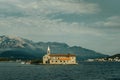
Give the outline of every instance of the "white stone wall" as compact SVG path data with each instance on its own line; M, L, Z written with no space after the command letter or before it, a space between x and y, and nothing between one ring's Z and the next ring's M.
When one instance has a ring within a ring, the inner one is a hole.
M43 64L49 64L49 59L50 59L49 55L45 55L44 57L43 55Z
M76 64L76 58L74 57L70 57L69 56L70 60L61 60L58 58L67 58L65 57L51 57L50 60L50 64Z
M73 57L50 57L49 55L45 55L44 57L43 55L43 64L76 64L76 57L75 56ZM61 60L61 58L69 58L71 60L63 60L65 59Z

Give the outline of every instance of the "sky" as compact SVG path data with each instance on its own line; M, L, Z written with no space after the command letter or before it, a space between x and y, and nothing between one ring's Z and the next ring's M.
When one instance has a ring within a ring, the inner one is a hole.
M120 5L120 0L0 0L0 36L4 35L17 36L28 39L32 40L35 42L43 41L44 42L60 42L69 44L71 46L80 46L89 49L97 51L95 52L100 52L104 54L112 55L115 54L120 53L120 9L119 11Z

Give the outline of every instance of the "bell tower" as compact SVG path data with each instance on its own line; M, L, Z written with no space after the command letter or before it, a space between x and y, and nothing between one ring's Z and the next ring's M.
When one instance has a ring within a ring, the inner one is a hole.
M50 54L50 49L48 45L47 54Z

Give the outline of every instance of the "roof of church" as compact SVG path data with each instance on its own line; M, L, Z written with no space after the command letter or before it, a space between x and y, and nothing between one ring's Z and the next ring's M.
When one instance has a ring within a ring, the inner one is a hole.
M72 57L70 56L75 57L77 55L74 54L51 54L48 56L53 57L61 57L59 56L64 57Z

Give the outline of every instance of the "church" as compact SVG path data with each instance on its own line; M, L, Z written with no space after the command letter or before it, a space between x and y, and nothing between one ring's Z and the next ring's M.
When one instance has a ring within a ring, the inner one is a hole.
M47 54L43 56L43 64L77 64L76 61L76 55L74 54L51 54L50 51L50 47L48 45Z

